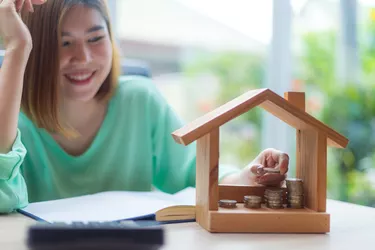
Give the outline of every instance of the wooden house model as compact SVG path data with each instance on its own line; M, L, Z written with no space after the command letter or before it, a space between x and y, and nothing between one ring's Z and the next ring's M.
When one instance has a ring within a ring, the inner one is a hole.
M172 136L177 143L185 145L197 141L196 189L196 222L209 232L228 232L301 233L325 233L330 231L330 214L326 212L327 166L327 146L345 148L348 143L348 139L310 115L305 110L305 92L285 92L284 98L269 89L265 88L250 91L240 96L173 132ZM302 179L305 197L305 206L301 209L272 209L265 207L258 209L248 209L241 205L244 195L262 195L267 187L261 186L219 185L218 181L219 149L219 130L221 126L244 113L258 106L277 117L296 129L296 178ZM217 202L221 199L232 199L238 202L237 208L229 209L219 207Z

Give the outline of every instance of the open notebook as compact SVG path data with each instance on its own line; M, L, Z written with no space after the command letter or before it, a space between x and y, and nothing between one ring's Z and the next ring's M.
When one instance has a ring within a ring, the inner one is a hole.
M126 191L110 191L70 198L40 202L32 203L25 208L19 210L19 212L36 220L50 222L61 222L70 223L75 221L86 222L105 222L125 220L153 219L164 222L173 221L188 221L195 220L195 188L187 188L172 195L157 191L148 192Z

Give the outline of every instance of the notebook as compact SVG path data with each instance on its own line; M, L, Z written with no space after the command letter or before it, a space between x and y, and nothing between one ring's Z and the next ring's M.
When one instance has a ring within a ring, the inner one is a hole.
M36 220L52 223L57 222L71 223L76 221L85 222L107 222L127 220L143 220L148 219L163 222L190 221L195 221L195 188L190 187L174 194L169 194L158 191L145 192L131 191L109 191L70 198L31 203L26 207L19 210L19 212Z

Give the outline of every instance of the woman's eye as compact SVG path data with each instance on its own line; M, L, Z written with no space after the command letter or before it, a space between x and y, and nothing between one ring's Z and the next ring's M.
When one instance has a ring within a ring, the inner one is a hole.
M95 42L99 41L105 37L101 36L100 37L96 37L89 39L89 42Z
M67 41L66 41L62 43L62 46L65 47L70 45L71 43Z

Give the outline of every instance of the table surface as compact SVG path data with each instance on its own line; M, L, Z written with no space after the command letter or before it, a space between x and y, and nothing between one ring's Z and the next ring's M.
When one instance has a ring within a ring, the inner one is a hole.
M362 249L375 249L375 208L366 207L337 201L327 200L327 210L331 215L331 232L327 234L251 234L245 233L241 234L231 233L210 233L201 228L197 223L186 223L165 225L166 231L166 245L161 249L204 249L229 250L240 249L273 249L282 250L301 249L322 249L327 250L331 249L344 250L348 249L353 250L359 247ZM27 250L25 242L27 236L26 234L28 226L33 224L35 221L20 214L11 214L7 215L0 215L0 250Z

